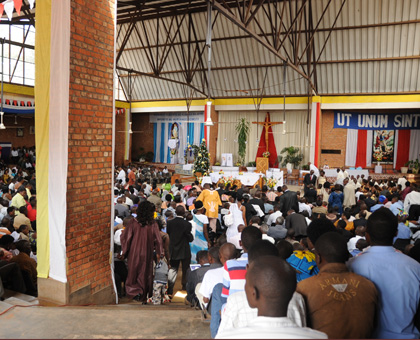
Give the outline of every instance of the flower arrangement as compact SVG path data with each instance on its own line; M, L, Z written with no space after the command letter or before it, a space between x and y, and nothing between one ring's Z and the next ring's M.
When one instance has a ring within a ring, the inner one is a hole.
M225 186L226 187L229 183L231 186L234 180L233 176L229 176L231 177L223 177L224 182Z
M273 178L269 178L267 182L267 186L272 189L273 188L276 186L277 182L277 180Z
M270 152L268 151L264 151L266 152L263 152L262 156L265 158L269 158L270 156Z
M223 175L224 173L223 169L222 171L221 169L219 172L220 175Z

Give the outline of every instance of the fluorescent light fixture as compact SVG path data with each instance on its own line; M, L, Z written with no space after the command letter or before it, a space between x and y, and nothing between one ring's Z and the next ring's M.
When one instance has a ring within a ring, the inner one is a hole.
M0 129L6 129L5 124L4 126L3 120L4 112L0 112L0 118L1 116L0 121Z
M206 126L213 126L214 124L211 119L211 107L212 103L211 101L207 101L206 105L207 111L207 119L205 123L203 124Z

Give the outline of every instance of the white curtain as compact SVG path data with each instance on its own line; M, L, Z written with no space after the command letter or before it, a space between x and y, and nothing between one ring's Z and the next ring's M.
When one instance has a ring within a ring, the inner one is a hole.
M420 150L420 130L410 130L410 145L409 156L409 160L415 160L420 158L420 154L419 156Z
M219 124L217 146L217 161L221 162L221 153L232 153L234 164L238 159L238 149L236 128L236 124L240 118L246 118L250 124L250 130L245 159L246 163L255 161L259 143L258 141L261 137L263 126L251 123L257 121L261 122L265 121L266 111L260 111L258 115L255 111L244 112L234 111L221 111L219 114ZM303 164L309 162L310 142L310 138L307 123L307 111L286 111L286 135L281 134L284 128L283 124L276 125L272 127L275 142L278 156L283 148L291 146L299 147L304 156ZM277 122L283 121L283 111L270 111L270 122Z
M372 164L372 152L373 138L373 130L368 130L367 133L367 150L366 155L367 159L366 162L366 166L371 166Z
M347 135L346 152L345 165L348 166L354 167L356 162L357 151L358 139L358 130L354 129L347 129Z

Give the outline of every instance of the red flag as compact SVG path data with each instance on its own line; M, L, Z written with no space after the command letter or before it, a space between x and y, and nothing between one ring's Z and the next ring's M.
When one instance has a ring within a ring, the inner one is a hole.
M2 17L4 10L4 6L1 2L0 7L0 17Z
M22 0L12 0L14 1L14 5L17 13L19 14L17 15L20 15L20 11L22 6Z

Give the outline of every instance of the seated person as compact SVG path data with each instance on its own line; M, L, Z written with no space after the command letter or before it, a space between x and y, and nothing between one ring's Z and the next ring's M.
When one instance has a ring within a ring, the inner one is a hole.
M245 292L248 303L251 308L256 308L258 316L250 321L247 326L241 327L234 329L218 332L216 338L221 339L234 339L243 338L254 339L258 338L262 339L275 338L327 338L326 334L304 327L300 327L287 316L289 303L293 296L296 289L296 274L286 262L277 256L262 256L249 264L249 267L246 275Z
M287 235L287 230L284 224L285 224L285 220L283 216L279 216L276 220L276 225L274 226L269 226L268 230L267 235L272 237L277 241L281 239L285 239Z

